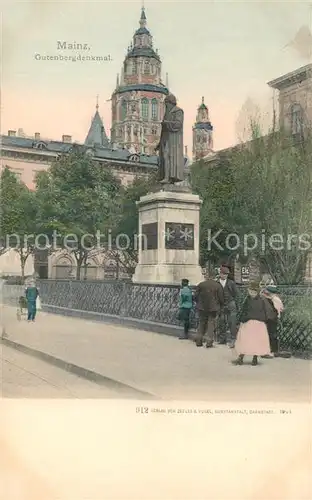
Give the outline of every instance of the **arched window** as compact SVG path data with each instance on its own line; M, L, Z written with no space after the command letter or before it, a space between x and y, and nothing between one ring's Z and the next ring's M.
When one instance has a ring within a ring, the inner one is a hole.
M124 100L123 99L121 106L121 120L125 120L125 119L127 115L127 102Z
M148 99L144 98L143 98L141 102L142 112L142 118L144 119L148 119L149 113L149 104Z
M158 104L157 99L153 99L152 102L152 118L153 120L157 120L158 118Z
M137 72L137 66L136 59L133 59L132 64L132 73L134 76Z
M291 131L294 135L303 133L302 132L303 122L303 113L300 104L297 103L292 106L291 111Z
M150 66L149 61L145 61L144 64L144 74L149 74L150 72Z

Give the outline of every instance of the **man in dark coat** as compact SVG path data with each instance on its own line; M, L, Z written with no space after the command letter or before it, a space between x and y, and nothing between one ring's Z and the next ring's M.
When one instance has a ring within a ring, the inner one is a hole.
M203 340L205 335L207 336L206 345L207 348L213 347L214 337L216 329L217 317L224 304L224 295L222 287L219 283L207 276L206 280L200 283L197 287L195 294L195 299L199 316L199 323L196 338L196 345L200 348L203 344Z
M229 270L226 266L222 266L220 271L220 275L217 281L218 281L223 288L224 294L224 307L221 311L220 318L220 325L219 340L222 345L227 343L230 348L234 347L236 337L237 329L237 308L236 304L237 294L237 288L235 282L229 278Z
M170 93L165 99L165 114L162 123L162 125L160 141L155 150L155 151L159 151L159 181L163 184L173 184L184 180L184 162L183 139L183 128L184 114L183 110L175 105L177 104L175 96Z

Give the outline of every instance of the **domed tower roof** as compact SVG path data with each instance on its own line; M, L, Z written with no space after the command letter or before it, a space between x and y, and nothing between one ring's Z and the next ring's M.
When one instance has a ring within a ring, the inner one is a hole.
M136 29L135 35L143 35L145 34L150 35L150 33L148 29L146 27L147 21L144 7L142 7L140 21L139 20L140 27L137 31Z
M204 97L202 97L202 102L199 106L197 112L196 122L194 126L195 129L200 129L213 130L213 128L209 118L209 112L208 108L205 104L204 101Z
M128 49L126 59L134 57L149 57L154 58L160 61L160 56L159 58L158 52L153 49L153 42L152 37L150 31L146 28L147 21L144 7L142 7L140 20L139 21L140 26L135 32L133 37L133 41L131 45Z

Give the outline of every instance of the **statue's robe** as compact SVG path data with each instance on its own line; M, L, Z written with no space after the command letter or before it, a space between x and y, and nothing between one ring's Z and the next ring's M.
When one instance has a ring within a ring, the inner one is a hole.
M166 111L162 125L159 147L159 180L167 179L170 182L179 182L184 180L184 165L183 142L183 128L184 114L183 110L176 106Z

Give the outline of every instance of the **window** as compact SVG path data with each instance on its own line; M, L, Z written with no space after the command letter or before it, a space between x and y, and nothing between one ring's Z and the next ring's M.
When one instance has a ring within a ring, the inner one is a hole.
M9 167L10 171L16 175L20 180L22 176L22 169L15 168L11 167Z
M137 66L135 58L132 63L132 73L134 76L137 72Z
M152 128L152 133L153 135L157 135L157 128L155 127Z
M303 122L303 115L301 105L296 103L292 106L291 111L291 131L294 135L303 133L302 132Z
M150 72L150 66L149 61L145 61L144 64L144 74L149 74Z
M142 118L144 119L148 119L149 111L149 106L148 99L144 98L143 98L141 103L142 111Z
M139 160L139 156L136 154L134 154L129 157L129 161L136 162L140 161Z
M152 102L152 118L153 120L157 120L158 118L158 104L157 99L153 99Z
M121 106L121 120L125 120L125 119L127 115L127 102L124 100L123 99Z

